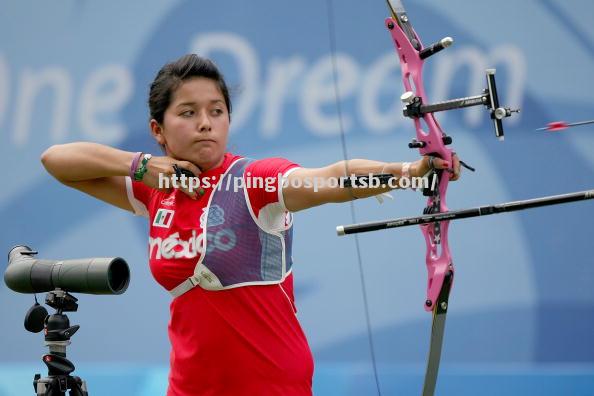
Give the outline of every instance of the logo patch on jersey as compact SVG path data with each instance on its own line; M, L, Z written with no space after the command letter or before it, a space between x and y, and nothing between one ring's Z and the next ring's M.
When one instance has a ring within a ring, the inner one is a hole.
M165 228L169 228L172 221L174 215L174 211L165 209L159 209L156 214L153 222L153 226L161 227Z
M174 206L175 204L175 195L173 195L167 198L162 200L161 203L162 205L167 206Z
M215 205L211 205L208 214L208 226L217 226L223 224L225 221L225 217L224 219L225 213L223 207L222 209L219 205L213 204Z

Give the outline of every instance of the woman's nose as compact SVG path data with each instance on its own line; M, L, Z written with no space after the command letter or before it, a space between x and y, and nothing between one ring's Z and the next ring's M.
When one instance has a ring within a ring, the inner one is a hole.
M199 114L197 127L199 131L203 132L211 130L211 126L210 119L205 111L203 111L199 113Z

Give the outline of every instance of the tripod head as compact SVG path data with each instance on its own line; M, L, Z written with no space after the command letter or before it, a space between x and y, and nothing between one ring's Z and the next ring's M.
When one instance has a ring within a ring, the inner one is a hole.
M70 326L70 322L68 316L63 312L75 312L78 308L77 299L63 290L58 289L47 293L45 302L49 306L57 310L55 313L46 317L44 322L45 336L45 344L49 347L50 353L54 353L66 356L66 346L70 344L70 339L80 327L79 325Z
M47 293L45 303L56 310L55 314L49 315L46 309L37 303L27 312L25 319L25 328L29 331L35 333L45 330L45 336L46 346L50 346L50 352L56 352L65 354L65 346L70 344L70 337L81 327L78 325L70 326L69 319L64 312L76 312L78 308L77 299L65 291L58 288Z
M49 306L57 310L57 313L68 312L76 312L78 308L78 304L77 303L78 299L71 295L66 291L57 288L55 290L48 292L46 296L45 303Z

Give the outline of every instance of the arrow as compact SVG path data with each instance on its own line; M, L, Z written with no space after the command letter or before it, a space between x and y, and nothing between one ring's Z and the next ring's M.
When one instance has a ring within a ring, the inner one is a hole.
M537 131L542 131L557 132L568 128L571 127L589 124L593 124L594 120L587 120L589 121L585 121L570 123L568 123L564 121L555 121L550 123L545 127L539 128L535 130Z

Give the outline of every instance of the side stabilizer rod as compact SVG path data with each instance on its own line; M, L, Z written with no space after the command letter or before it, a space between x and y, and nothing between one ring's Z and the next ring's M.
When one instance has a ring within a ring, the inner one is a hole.
M583 191L531 199L465 209L418 216L395 219L338 226L336 230L339 236L358 233L425 224L489 215L522 210L539 207L555 205L585 200L594 199L594 189Z

